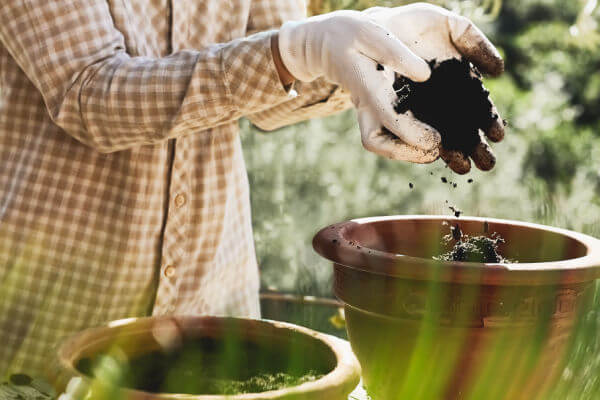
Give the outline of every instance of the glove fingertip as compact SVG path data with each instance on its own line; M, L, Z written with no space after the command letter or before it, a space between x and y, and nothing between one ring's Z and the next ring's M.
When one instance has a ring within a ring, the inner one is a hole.
M390 63L390 67L397 73L406 77L415 82L422 82L427 81L430 77L432 72L430 67L427 62L413 53L404 51L402 56L394 57L393 61Z
M428 80L431 76L432 71L430 67L425 60L419 57L416 57L414 65L412 69L412 74L408 78L416 82L424 82Z

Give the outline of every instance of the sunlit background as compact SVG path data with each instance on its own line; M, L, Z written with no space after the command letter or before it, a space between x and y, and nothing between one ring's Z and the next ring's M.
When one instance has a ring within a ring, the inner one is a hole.
M600 236L600 68L599 35L595 26L600 12L594 0L523 0L483 1L436 1L471 17L484 30L499 48L506 61L506 73L498 79L487 79L485 83L502 115L509 123L506 140L492 146L498 157L497 167L489 173L474 171L465 177L454 175L441 161L425 166L391 161L366 152L362 147L354 113L350 111L328 118L310 121L270 133L263 133L253 129L247 121L242 121L245 154L251 185L254 229L263 287L295 293L329 295L330 266L313 252L310 242L313 235L320 227L349 218L378 215L450 213L446 200L462 209L466 215L509 218L554 225ZM312 10L400 4L409 3L400 1L316 1L312 2ZM458 183L457 189L440 181L443 176Z
M312 235L321 227L350 218L365 216L403 214L451 214L446 201L457 206L469 215L515 219L553 225L600 237L600 71L600 38L597 25L600 13L596 0L483 0L479 1L432 1L468 16L480 26L498 47L505 58L506 72L502 77L485 82L509 127L505 141L493 146L498 158L496 169L489 173L474 172L464 177L453 175L441 161L425 166L394 162L363 151L353 110L325 119L310 121L272 133L259 133L247 122L242 122L245 154L251 185L254 229L263 289L306 295L331 297L331 264L317 256L311 246ZM557 399L594 399L600 396L600 315L595 311L584 316L575 344L577 352L562 378L566 391L559 392ZM312 14L342 8L361 9L375 5L391 6L409 3L401 1L374 1L312 0L310 7ZM441 176L458 183L456 188L441 182Z

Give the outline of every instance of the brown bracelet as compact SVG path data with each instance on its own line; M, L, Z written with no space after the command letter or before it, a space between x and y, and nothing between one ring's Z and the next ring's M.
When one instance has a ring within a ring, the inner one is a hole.
M295 78L289 71L285 66L282 60L279 48L278 34L274 34L271 38L271 48L273 60L282 83L286 88L290 86L295 82Z

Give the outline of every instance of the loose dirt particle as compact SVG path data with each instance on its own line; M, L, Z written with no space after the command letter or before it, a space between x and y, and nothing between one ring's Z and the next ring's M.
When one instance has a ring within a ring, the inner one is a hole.
M462 211L454 206L450 206L449 208L454 214L456 218L459 218L462 213Z

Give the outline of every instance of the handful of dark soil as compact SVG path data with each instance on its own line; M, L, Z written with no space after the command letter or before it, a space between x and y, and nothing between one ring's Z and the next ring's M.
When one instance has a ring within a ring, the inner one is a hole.
M435 60L429 61L432 71L430 79L424 82L415 82L404 77L397 78L394 85L398 98L395 108L399 114L410 110L416 118L436 129L442 135L442 147L446 150L456 150L461 152L466 156L471 156L480 140L479 129L486 131L499 116L493 112L488 90L484 87L479 73L473 65L467 60L450 59L439 63Z

